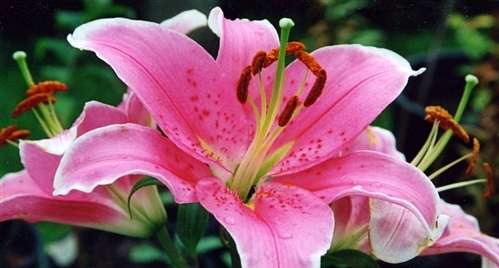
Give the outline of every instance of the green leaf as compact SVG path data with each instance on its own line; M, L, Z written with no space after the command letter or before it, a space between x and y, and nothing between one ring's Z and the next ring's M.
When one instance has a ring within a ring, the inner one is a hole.
M131 249L129 253L129 257L130 261L137 263L147 263L160 261L162 262L169 263L167 258L161 250L149 244L147 244L143 243L135 246Z
M196 252L196 248L201 238L204 234L209 220L209 214L203 207L198 204L181 204L178 209L177 216L176 232L178 237L185 247L190 254L194 255Z
M44 245L47 245L53 242L60 240L66 236L71 233L72 229L70 226L66 225L47 222L41 222L36 224L36 228L39 233L41 238Z
M131 192L129 194L127 201L128 210L130 215L130 218L133 218L131 206L131 200L133 196L136 192L142 188L150 186L154 186L163 185L155 179L154 178L146 177L137 182L132 188Z
M370 256L360 251L354 250L342 250L330 253L329 253L322 257L321 262L321 267L324 268L328 267L345 268L379 268L378 263Z
M199 242L197 248L197 254L203 254L213 250L219 249L223 247L223 245L219 238L220 237L212 236L208 236L210 237L202 238Z

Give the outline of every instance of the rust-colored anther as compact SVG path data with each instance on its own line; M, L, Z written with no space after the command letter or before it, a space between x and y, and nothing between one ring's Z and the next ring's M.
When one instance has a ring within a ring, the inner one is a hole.
M455 135L466 143L468 143L470 138L468 134L464 128L456 122L450 113L441 106L427 106L425 109L426 115L425 120L432 123L437 119L440 123L441 127L446 130L450 128Z
M61 82L57 81L43 81L32 86L27 90L26 95L29 97L39 93L50 93L67 91L67 85Z
M21 130L17 130L12 133L8 139L12 141L15 141L19 139L24 139L30 136L30 134L31 134L29 130L25 130L23 129Z
M294 112L298 106L299 104L299 99L297 96L293 96L286 104L286 105L278 119L278 124L281 128L288 124L291 119Z
M485 191L483 196L487 199L491 197L495 194L495 189L494 172L492 166L488 163L486 162L482 164L482 167L487 179L486 191Z
M267 54L267 53L263 51L258 51L253 58L251 65L251 73L254 75L258 74L264 68L264 64L266 60Z
M280 49L276 48L274 49L273 49L268 53L267 54L265 61L263 65L264 69L265 68L269 66L273 63L278 60L279 50Z
M14 125L10 125L4 128L0 129L0 145L2 145L6 143L6 140L8 140L12 133L16 131L18 128Z
M296 57L316 76L318 76L322 69L323 70L319 63L317 62L313 56L308 53L304 51L299 51L295 53Z
M302 51L305 50L305 46L303 43L295 41L292 41L288 43L286 49L286 54L288 55L292 55L298 52L298 51Z
M480 149L480 144L478 140L479 139L473 138L472 140L473 144L472 151L472 155L469 159L468 161L468 165L465 172L466 175L471 175L474 173L477 162L479 157Z
M247 100L248 96L249 84L251 80L252 73L251 72L251 66L246 66L243 70L238 81L237 86L237 97L239 101L240 102L244 104Z
M23 113L41 103L47 103L49 102L54 103L55 101L55 97L50 93L37 93L25 99L18 104L12 114L13 117L17 117Z
M326 71L322 69L322 70L319 71L315 81L312 87L311 88L309 93L306 98L304 102L304 107L308 107L315 103L322 93L323 90L327 79L327 75Z

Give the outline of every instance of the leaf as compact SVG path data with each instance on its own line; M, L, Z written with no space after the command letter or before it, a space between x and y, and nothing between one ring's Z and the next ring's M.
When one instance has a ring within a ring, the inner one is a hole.
M203 254L210 251L222 248L224 246L223 245L219 238L214 236L209 236L211 237L202 238L199 242L197 248L197 254Z
M322 257L321 262L321 267L324 268L328 267L347 268L379 268L378 263L370 256L360 251L354 250L341 250L335 252L329 253Z
M132 247L129 253L129 257L130 261L137 263L147 263L159 261L168 263L168 259L161 250L149 244L142 243L133 247Z
M66 225L47 222L41 222L36 224L36 228L40 235L42 240L43 245L47 245L53 242L59 241L71 233L72 229L70 226Z
M190 254L194 255L196 252L196 248L201 238L204 234L208 223L209 218L209 214L203 207L198 204L181 204L178 209L177 216L176 232L178 237L185 247Z
M154 186L163 185L155 179L154 178L146 177L137 182L132 188L131 193L130 191L127 201L128 210L130 215L131 220L133 218L131 206L131 200L133 196L136 192L142 188L150 186Z

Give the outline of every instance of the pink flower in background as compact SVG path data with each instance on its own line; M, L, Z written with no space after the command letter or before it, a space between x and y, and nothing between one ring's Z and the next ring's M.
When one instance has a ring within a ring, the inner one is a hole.
M481 232L476 218L465 213L460 206L439 199L438 206L441 214L439 224L445 226L440 237L430 243L414 248L412 241L420 239L425 235L425 231L418 222L417 218L405 209L383 201L361 197L347 197L332 203L336 223L332 250L349 249L357 249L369 254L373 254L385 261L395 263L408 260L418 255L431 255L455 252L465 252L483 255L482 267L499 267L499 239L487 235ZM385 153L404 160L404 155L397 151L393 135L387 131L376 128L372 128L360 135L354 143L357 150L372 150ZM368 146L369 142L376 139L380 141L377 146ZM373 239L377 240L381 243L374 243Z
M214 8L208 19L210 28L220 37L220 48L216 60L191 39L155 23L117 18L97 20L80 26L67 39L77 48L94 51L100 58L107 62L140 99L166 137L156 130L135 124L112 125L91 131L80 137L64 155L54 181L55 194L67 194L72 190L90 192L100 186L115 183L124 176L141 174L155 177L167 186L178 203L200 202L224 226L234 239L244 267L318 267L321 256L330 248L334 229L334 212L328 205L347 196L364 196L400 205L412 213L425 234L410 243L422 245L440 233L434 229L438 214L436 190L423 173L401 159L374 151L357 151L360 147L381 142L382 136L371 135L376 141L354 140L401 91L410 77L417 74L403 58L388 50L370 47L342 45L322 48L309 55L321 69L323 91L312 105L303 100L308 99L310 87L315 87L315 78L299 60L291 63L281 75L283 61L260 72L255 72L252 81L249 69L256 54L278 48L280 44L275 29L266 21L230 20L224 18L220 9ZM289 105L295 105L288 120L282 120ZM246 98L236 98L236 90L247 94Z
M21 161L26 169L19 172L7 174L0 181L0 222L12 219L23 219L30 222L47 221L89 227L134 236L146 237L150 235L163 225L166 218L165 212L155 187L144 189L135 194L131 207L134 218L129 213L127 199L134 184L140 180L141 176L125 176L115 183L103 187L99 187L90 194L75 192L63 197L56 197L52 196L54 176L63 154L76 139L87 132L101 127L113 124L134 123L148 126L152 124L150 116L141 103L133 93L127 93L118 108L96 102L88 102L85 106L84 110L70 129L64 131L52 138L34 141L30 140L21 141L19 145ZM182 33L186 33L206 24L206 16L195 10L189 10L163 22L162 26Z
M114 184L97 188L90 194L75 192L63 197L52 197L54 176L62 156L68 147L80 136L91 130L108 125L130 122L129 117L143 113L139 106L129 110L129 115L114 107L96 102L90 102L85 105L84 110L71 128L52 138L34 141L24 140L20 142L20 158L26 170L5 175L0 181L0 221L15 219L23 219L30 222L47 221L89 227L134 236L148 237L160 226L164 223L166 215L156 189L151 188L138 192L132 207L135 216L132 220L128 212L126 199L133 186L140 178L136 176L125 176ZM136 102L135 97L131 96L123 103Z

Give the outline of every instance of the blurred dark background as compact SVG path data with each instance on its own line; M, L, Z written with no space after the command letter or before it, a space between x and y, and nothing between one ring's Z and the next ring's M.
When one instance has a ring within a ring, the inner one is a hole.
M296 24L291 38L302 41L311 49L326 45L346 43L357 43L389 48L406 57L416 69L424 66L429 69L422 75L411 79L403 95L378 118L375 124L392 130L396 135L399 149L411 160L427 137L431 125L424 122L424 105L439 104L454 112L460 97L466 72L479 76L481 82L473 94L463 120L466 129L481 140L483 160L499 165L499 44L499 0L468 1L448 0L436 1L382 0L238 1L192 0L177 1L87 0L33 1L1 0L0 5L0 122L1 127L15 122L20 126L34 130L33 138L43 138L35 120L28 114L16 120L10 119L10 112L22 98L25 84L10 54L17 50L25 50L35 80L56 79L66 82L71 90L58 98L57 107L64 125L69 126L81 110L85 102L93 99L112 104L117 104L126 88L115 76L111 70L90 53L84 53L70 47L65 38L76 26L96 18L122 16L159 22L187 9L198 9L207 15L214 6L220 6L228 18L269 19L275 26L280 17L292 17ZM141 241L98 231L45 223L30 225L17 220L0 224L0 267L165 267L165 259L154 241ZM497 197L487 200L482 199L482 185L442 193L442 197L451 202L460 204L469 212L478 217L484 232L499 237L499 203ZM470 254L448 254L444 256L418 258L395 267L477 267L481 258ZM215 226L211 226L208 237L202 241L198 249L202 259L200 267L221 267L227 264L229 259L218 239ZM21 169L17 150L10 145L0 148L0 175ZM215 56L218 46L218 38L205 27L190 35ZM467 147L459 142L453 141L435 166L441 166L468 151ZM436 181L437 186L464 179L464 165L454 168ZM169 215L175 215L175 208L167 194L163 193ZM385 268L393 265L381 264Z

